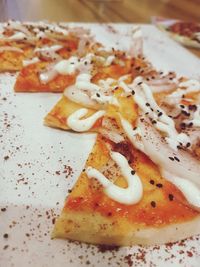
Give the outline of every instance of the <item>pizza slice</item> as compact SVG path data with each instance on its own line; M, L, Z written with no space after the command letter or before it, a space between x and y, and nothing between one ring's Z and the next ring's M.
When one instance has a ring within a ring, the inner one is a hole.
M89 51L86 55L78 57L75 47L74 45L74 49L69 49L60 45L54 45L54 46L38 48L35 52L37 57L34 57L32 62L30 59L20 72L17 78L14 89L17 92L45 92L63 92L65 88L74 83L75 76L80 73L92 73L93 79L97 80L108 77L115 78L131 72L131 65L133 60L124 56L120 51L116 52L114 57L113 52L102 54L102 50L98 52L99 46L96 42L93 46L88 47Z
M6 71L18 71L22 69L22 67L35 63L39 61L45 62L47 61L51 62L56 60L70 58L68 57L76 52L81 55L85 54L89 51L90 45L94 43L93 37L91 36L89 31L79 27L70 28L68 27L62 27L57 24L39 23L22 23L18 21L9 21L1 25L0 34L0 60L1 72ZM96 45L100 45L97 42Z
M66 238L96 244L103 244L124 246L135 244L157 244L175 241L199 233L200 217L198 211L189 206L182 193L171 183L163 178L157 166L143 153L134 148L120 126L121 140L115 142L99 134L94 147L79 178L72 191L68 196L61 214L57 220L52 235L53 238Z
M200 48L200 24L195 22L179 21L181 20L170 19L160 18L154 17L152 20L155 25L163 31L165 32L171 37L175 40L184 45L187 46L193 47Z
M199 110L197 94L200 90L199 81L186 80L179 83L179 89L168 94L168 98L178 103L183 117L177 121L167 114L171 109L166 108L162 99L156 100L150 88L141 77L137 77L129 87L135 93L122 98L124 102L120 105L121 109L109 107L98 130L99 133L94 147L78 180L67 199L63 210L55 225L52 237L67 238L97 244L121 245L142 244L155 244L175 241L199 233L200 217L200 197L200 175L199 159L190 148L192 141L192 135L180 130L176 124L183 120L186 125L199 133ZM130 101L128 106L125 98Z

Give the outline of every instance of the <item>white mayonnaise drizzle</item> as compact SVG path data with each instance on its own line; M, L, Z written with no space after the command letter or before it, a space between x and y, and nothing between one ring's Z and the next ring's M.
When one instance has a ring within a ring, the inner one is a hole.
M97 85L93 84L90 83L91 75L89 74L91 69L91 62L90 62L93 55L94 54L89 54L85 57L80 59L78 59L78 57L73 56L71 57L67 60L62 60L57 63L53 66L51 70L50 70L45 73L40 74L40 78L44 83L44 80L42 80L43 76L45 76L45 78L48 82L54 78L58 73L65 75L74 73L75 71L79 71L81 72L77 79L76 83L76 87L81 87L81 89L86 89L86 87L89 86L87 89L89 89L92 85L92 88L97 88ZM34 51L44 54L43 55L49 56L49 51L47 47L45 47ZM54 56L55 51L59 50L63 46L56 45L48 48L52 49L51 50L52 56ZM81 78L81 75L86 75L89 75L86 80L86 76L84 76L84 79ZM51 74L54 73L54 75Z
M114 55L109 55L111 56L108 56L104 64L104 66L110 66L113 61L114 61L115 57Z
M88 130L93 126L95 122L105 114L105 111L101 110L94 113L94 114L87 118L83 119L80 118L84 117L88 112L88 109L84 108L83 108L81 109L80 109L71 114L67 119L67 125L73 130L79 132L83 132Z
M34 58L30 59L23 60L23 66L27 66L38 62L40 61L38 57L32 57Z
M117 98L112 95L106 95L105 92L110 89L109 88L111 85L115 80L111 79L107 79L106 81L100 80L98 85L94 83L91 82L92 75L87 73L81 73L77 76L75 84L69 87L64 91L64 95L70 99L71 101L75 101L76 103L80 103L89 107L94 107L94 109L98 102L98 104L111 104L117 106L119 106L119 102L118 102Z
M154 155L149 153L145 150L145 147L142 141L141 134L140 135L141 130L138 126L136 130L133 130L131 124L121 116L120 117L122 126L127 136L134 146L139 150L149 156L152 161L156 163L160 168L163 176L165 178L174 184L183 194L186 198L189 203L194 206L198 208L200 208L200 190L192 181L185 179L187 178L183 178L173 175L172 173L165 170L160 166L159 165L157 160L155 158L154 160Z
M120 115L120 118L122 126L127 136L133 145L139 150L143 152L144 152L144 146L141 139L141 135L140 128L138 127L135 129L133 129L133 126L126 120Z
M8 37L9 40L16 41L22 40L27 37L26 34L25 34L22 32L17 32L12 35L13 36Z
M109 95L105 95L101 93L95 93L97 94L93 94L91 97L91 99L96 101L97 102L101 104L109 104L117 106L120 106L118 101L116 97Z
M110 154L111 158L116 162L120 169L122 174L127 181L128 185L128 187L126 188L122 188L116 185L105 177L103 174L96 169L89 166L86 170L86 173L89 178L94 178L96 179L103 185L105 194L112 199L118 202L123 204L130 205L138 203L141 199L143 195L143 188L142 183L139 177L135 172L129 165L127 159L121 154L117 152L112 152L111 150Z
M91 74L82 73L77 76L76 83L75 85L77 89L81 90L94 91L99 91L100 89L101 88L97 85L91 82L91 78L92 78Z
M197 185L190 181L174 175L165 170L161 170L163 176L168 180L174 184L183 194L189 203L195 207L200 208L200 190Z
M40 48L37 48L33 51L36 53L44 54L49 53L56 52L62 48L64 46L60 45L55 45L51 46L48 46Z
M71 74L75 72L77 67L78 59L77 57L72 57L67 60L62 60L57 63L54 67L55 70L60 74L64 75Z
M160 108L157 104L154 98L151 90L149 86L143 82L142 83L142 78L138 77L134 80L134 84L136 84L141 83L138 91L137 87L135 87L135 94L133 97L135 101L145 114L146 115L154 121L154 127L158 130L165 133L167 136L165 139L171 148L177 151L177 147L181 142L183 146L187 146L185 145L190 142L189 138L186 134L182 133L178 133L175 127L175 124L172 118L168 117L163 109Z

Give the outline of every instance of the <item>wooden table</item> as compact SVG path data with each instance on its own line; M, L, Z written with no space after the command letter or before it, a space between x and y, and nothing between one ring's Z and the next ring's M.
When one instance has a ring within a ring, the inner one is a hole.
M150 17L153 15L162 16L170 18L175 18L192 21L199 21L200 17L200 0L0 0L0 21L4 21L11 18L23 21L25 20L34 21L39 20L60 21L89 22L109 22L132 23L140 22L141 23L150 23ZM188 49L192 52L200 57L200 49Z

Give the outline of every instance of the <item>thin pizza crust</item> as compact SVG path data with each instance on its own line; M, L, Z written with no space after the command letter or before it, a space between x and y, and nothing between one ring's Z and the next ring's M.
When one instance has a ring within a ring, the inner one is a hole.
M125 246L136 244L146 245L159 244L176 241L200 233L200 217L198 212L184 204L184 198L180 191L161 177L156 166L143 154L137 151L128 142L129 151L124 149L124 144L112 145L112 151L121 151L131 162L130 155L133 152L132 163L130 163L141 177L144 191L142 200L137 204L128 206L117 202L111 199L106 196L101 185L93 179L89 179L84 170L81 174L71 193L67 198L64 207L60 216L56 221L54 229L52 234L52 238L65 238L96 244L103 244ZM102 171L108 177L115 180L115 184L126 188L123 177L117 171L115 167L110 161L109 154L105 138L99 134L96 143L88 159L85 167L90 166ZM168 198L169 192L173 193L174 198L172 202ZM152 176L155 182L154 186L148 182ZM151 207L152 200L156 203L156 207ZM156 184L163 184L161 189ZM107 170L104 166L108 166Z
M71 101L66 97L63 95L62 97L56 104L53 108L46 116L44 119L44 125L55 128L58 128L64 130L70 130L70 128L67 124L67 118L73 113L78 110L82 108L84 108L84 106ZM88 116L90 116L96 112L96 110L92 109L88 109L87 117Z

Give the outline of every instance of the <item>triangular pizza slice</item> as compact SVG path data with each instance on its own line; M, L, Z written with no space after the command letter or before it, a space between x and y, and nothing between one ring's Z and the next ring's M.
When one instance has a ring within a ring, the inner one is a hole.
M67 197L65 204L60 216L56 221L52 236L54 238L64 238L97 244L119 245L144 244L155 244L175 241L190 236L199 232L200 219L199 212L190 206L181 192L171 183L163 178L158 167L143 153L136 149L127 137L123 129L121 122L122 115L112 113L109 115L109 123L111 121L120 134L120 138L113 138L108 135L98 134L96 142L83 170L71 193ZM128 123L132 124L130 118ZM133 119L133 129L135 124ZM105 115L105 120L108 119Z

